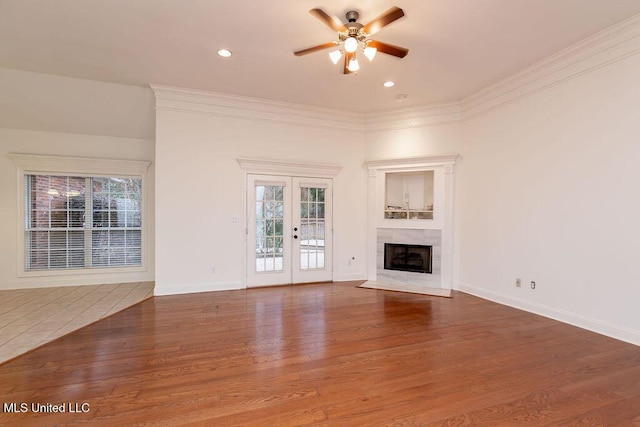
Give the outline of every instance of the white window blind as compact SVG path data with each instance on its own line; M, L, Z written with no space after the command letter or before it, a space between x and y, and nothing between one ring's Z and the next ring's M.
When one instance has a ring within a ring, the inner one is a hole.
M142 182L141 178L121 177L102 177L25 175L25 270L30 271L44 270L140 266L142 261Z

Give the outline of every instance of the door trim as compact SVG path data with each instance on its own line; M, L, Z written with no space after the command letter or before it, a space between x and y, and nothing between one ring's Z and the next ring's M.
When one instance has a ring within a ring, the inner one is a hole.
M253 158L237 158L238 163L245 174L280 175L319 178L335 178L341 170L342 166L338 164L330 163L288 161Z

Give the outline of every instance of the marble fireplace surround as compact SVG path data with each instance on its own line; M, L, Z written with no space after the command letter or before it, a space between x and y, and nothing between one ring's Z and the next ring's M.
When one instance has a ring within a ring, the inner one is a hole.
M440 288L441 280L441 255L442 251L441 240L441 230L425 229L377 228L377 255L376 259L377 281L386 282L396 284L404 284L420 286L425 286L431 288ZM432 246L432 273L421 273L402 271L384 269L384 247L385 243Z
M453 206L453 199L455 166L460 157L457 153L445 155L370 161L366 162L369 171L368 192L368 234L367 283L383 286L387 285L394 290L413 292L441 290L447 297L453 286ZM434 204L436 208L433 220L384 219L385 195L385 173L434 170ZM428 245L432 247L432 273L417 273L384 269L384 243Z

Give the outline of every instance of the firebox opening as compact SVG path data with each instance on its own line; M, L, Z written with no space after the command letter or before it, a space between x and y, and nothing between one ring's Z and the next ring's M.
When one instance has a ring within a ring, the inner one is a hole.
M399 244L385 243L384 258L384 269L432 274L432 246L415 245Z

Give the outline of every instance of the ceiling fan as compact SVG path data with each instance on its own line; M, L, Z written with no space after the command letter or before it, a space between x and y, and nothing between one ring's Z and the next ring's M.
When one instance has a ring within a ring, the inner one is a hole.
M329 15L321 9L311 9L309 13L337 32L337 40L294 52L294 56L300 56L331 48L338 48L328 55L335 65L344 55L344 65L343 70L344 74L350 74L358 71L357 50L359 46L367 58L371 61L376 53L380 52L400 58L404 58L409 50L405 48L370 39L369 37L379 31L385 26L404 16L403 10L394 6L381 15L364 25L358 22L359 13L355 11L347 11L346 16L348 22L344 24L336 18Z

